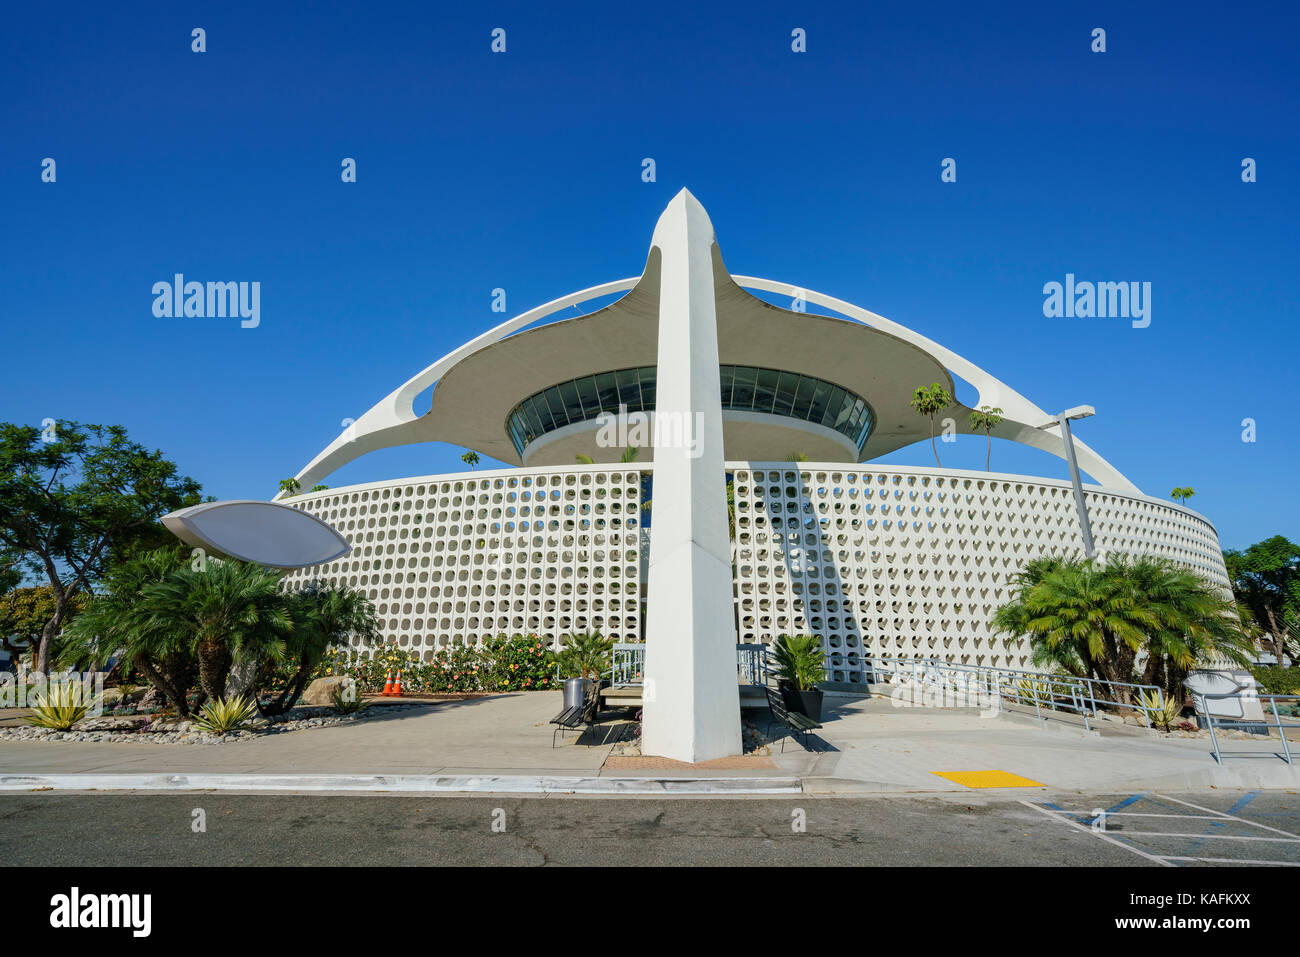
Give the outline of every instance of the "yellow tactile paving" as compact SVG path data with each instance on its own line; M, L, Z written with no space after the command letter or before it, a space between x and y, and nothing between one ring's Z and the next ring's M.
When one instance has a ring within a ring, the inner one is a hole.
M1042 783L1014 774L1000 770L983 770L979 771L931 772L936 775L970 788L1046 787Z

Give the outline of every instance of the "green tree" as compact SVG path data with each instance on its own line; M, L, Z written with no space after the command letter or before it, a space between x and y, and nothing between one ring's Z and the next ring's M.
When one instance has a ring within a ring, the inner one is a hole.
M316 484L308 491L313 493L316 492L328 490L330 486L323 484Z
M636 461L639 456L640 448L636 446L628 446L623 452L620 458L620 462L624 464L629 464Z
M288 603L279 590L280 573L253 564L233 560L219 561L209 560L200 568L184 567L144 590L141 601L158 627L182 630L190 639L197 659L200 688L211 700L223 697L231 665L237 660L279 659L285 652L285 640L295 627Z
M138 672L184 717L190 713L187 695L197 673L192 639L184 624L157 614L146 593L186 566L185 552L180 545L140 553L111 565L100 592L91 598L86 609L72 620L64 635L57 661L60 666L82 669L104 667L110 657L120 654L121 667Z
M473 470L480 461L480 457L478 453L472 450L468 450L461 456L461 460L467 464Z
M935 441L935 417L955 403L953 397L939 382L934 382L929 386L916 389L910 401L911 408L918 414L926 416L929 420L932 448L937 464L941 466Z
M300 591L281 593L294 624L285 637L285 659L294 663L294 670L282 689L258 709L265 715L280 715L295 706L330 646L345 646L355 639L368 646L380 643L379 624L372 604L362 593L347 586L312 582ZM276 660L268 655L264 660L262 678L265 682Z
M1171 492L1171 498L1178 501L1183 504L1196 494L1193 488L1189 487L1175 487Z
M1002 409L997 407L981 406L979 410L971 412L969 418L970 427L972 431L984 431L986 435L988 446L986 457L986 471L991 471L991 432L1002 420Z
M1245 665L1252 645L1231 601L1209 583L1168 559L1111 555L1104 566L1091 559L1041 558L1030 562L1016 579L1013 599L995 612L991 622L996 631L1029 638L1033 664L1084 677L1095 677L1114 682L1157 684L1170 694L1180 694L1181 681L1193 667L1222 660ZM1115 688L1116 699L1131 704L1131 689ZM1137 661L1145 660L1143 670L1137 671Z
M808 461L808 457L805 453L799 452L793 452L788 454L785 461L795 463Z
M296 478L291 477L280 480L279 485L279 490L287 496L297 495L301 489L301 484Z
M16 660L27 654L31 657L29 667L36 669L40 641L45 625L55 613L56 602L53 590L48 584L39 586L13 587L0 596L0 646ZM65 629L78 612L83 610L89 598L89 592L71 595L62 621ZM57 648L60 636L56 636L51 656L57 658Z
M595 464L593 458L589 455L582 453L578 453L574 455L576 464L592 465Z
M1237 602L1248 608L1257 622L1269 632L1271 645L1280 665L1292 623L1300 619L1300 546L1279 535L1250 546L1243 551L1231 550L1224 552L1224 560Z
M36 671L48 673L51 645L62 627L75 596L90 591L113 559L124 557L143 543L159 543L169 538L158 521L165 513L200 502L200 485L192 479L178 475L176 466L161 454L131 441L122 426L85 425L60 419L46 429L0 422L0 552L19 561L28 572L45 578L54 596L54 609L42 629L37 649Z

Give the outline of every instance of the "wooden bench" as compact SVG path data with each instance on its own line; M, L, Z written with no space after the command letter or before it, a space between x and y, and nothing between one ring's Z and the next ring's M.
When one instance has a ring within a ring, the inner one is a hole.
M802 714L791 712L786 706L779 690L769 687L765 688L769 711L769 734L773 721L781 722L792 734L802 735L804 750L812 750L809 746L809 735L812 731L821 729L822 725ZM790 734L786 734L781 738L783 752L786 739Z
M556 726L553 732L553 749L558 734L567 730L579 730L579 738L584 728L590 730L599 722L600 695L602 680L598 678L592 679L582 705L567 708L551 719L550 723Z

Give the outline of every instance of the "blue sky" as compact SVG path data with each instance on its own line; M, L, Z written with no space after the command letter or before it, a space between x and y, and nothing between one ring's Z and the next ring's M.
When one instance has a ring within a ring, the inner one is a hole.
M490 310L492 289L505 288L510 315L579 288L639 273L658 212L685 185L707 206L731 271L789 281L855 302L946 344L1050 410L1088 402L1099 410L1077 433L1151 495L1188 484L1230 548L1280 533L1300 539L1296 438L1297 90L1296 7L1126 4L802 5L757 2L731 5L489 4L467 10L420 4L315 4L293 13L255 4L14 6L0 41L0 188L4 366L0 419L35 423L48 416L125 424L136 439L163 449L217 498L267 497L362 411L418 370L503 318ZM180 271L192 279L261 282L261 324L153 317L151 285ZM1152 321L1044 318L1042 285L1070 272L1082 279L1151 282ZM331 476L330 485L459 469L462 449L434 444L373 453ZM994 469L1065 477L1059 459L997 442ZM945 465L983 468L984 443L970 437L941 448ZM932 453L920 444L883 461L924 465ZM357 159L358 182L340 182L341 158ZM957 159L957 183L940 183L942 158ZM507 53L489 51L492 28L507 30ZM1258 183L1241 182L1242 158L1258 161ZM206 29L207 53L191 53L191 28ZM1092 28L1107 30L1107 53L1090 52ZM57 182L41 183L42 158L56 159ZM807 53L790 51L793 28L807 30ZM642 158L656 159L657 182L641 182ZM1256 420L1257 442L1242 442L1244 418Z

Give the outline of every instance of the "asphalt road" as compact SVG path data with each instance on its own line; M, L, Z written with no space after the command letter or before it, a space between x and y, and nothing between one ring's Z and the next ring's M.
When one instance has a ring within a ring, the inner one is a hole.
M1161 866L1162 859L1179 866L1233 862L1300 863L1300 796L1277 792L1068 796L1048 796L1038 791L937 797L741 799L627 799L353 795L127 794L24 793L0 795L0 860L18 866L177 865L742 865ZM1104 829L1093 827L1093 809L1110 809Z

